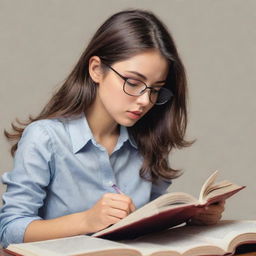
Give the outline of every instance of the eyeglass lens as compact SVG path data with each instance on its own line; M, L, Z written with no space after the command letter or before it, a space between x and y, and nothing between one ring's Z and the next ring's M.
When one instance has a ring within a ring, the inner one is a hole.
M124 85L124 92L132 96L138 96L142 95L145 91L147 89L151 90L150 91L150 101L154 104L158 104L160 105L165 103L170 99L172 95L170 91L167 89L160 87L152 88L154 87L149 87L141 81L128 78L125 82Z

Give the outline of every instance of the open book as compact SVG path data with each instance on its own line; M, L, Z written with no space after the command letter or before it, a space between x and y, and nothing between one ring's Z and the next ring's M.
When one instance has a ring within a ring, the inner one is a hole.
M211 255L222 255L233 254L238 245L249 243L256 243L256 221L239 221L228 220L219 222L217 225L207 226L185 226L175 227L165 231L145 236L132 240L118 242L87 236L78 236L52 240L19 244L12 244L7 248L7 252L14 255L35 256L167 256L188 256Z
M135 238L142 235L166 229L170 227L178 225L186 221L192 217L198 212L198 208L226 199L245 187L244 186L240 186L228 181L216 182L218 171L215 171L205 182L202 187L200 192L199 199L196 198L186 193L179 192L167 193L150 202L132 213L117 223L92 235L94 236L114 240L118 240Z

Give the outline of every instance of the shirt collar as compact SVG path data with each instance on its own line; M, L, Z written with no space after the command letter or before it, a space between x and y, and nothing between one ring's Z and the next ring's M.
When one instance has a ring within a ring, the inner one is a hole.
M77 117L68 119L67 124L72 143L73 151L73 153L78 153L90 140L94 141L94 137L86 119L85 115L82 115ZM127 128L123 126L120 126L120 135L116 146L116 150L120 148L127 141L129 141L131 145L137 149L137 146L132 136L129 136Z
M138 149L138 148L137 144L135 140L131 134L128 133L128 129L125 127L127 134L129 134L128 137L129 135L129 141L132 146L137 149Z
M67 124L71 140L73 149L73 153L76 153L82 149L93 137L91 130L86 119L84 115L81 115L81 116L70 118L68 119Z
M120 134L115 150L117 150L127 141L129 141L132 146L137 149L137 146L132 136L130 134L129 136L128 129L126 127L122 126L120 126Z

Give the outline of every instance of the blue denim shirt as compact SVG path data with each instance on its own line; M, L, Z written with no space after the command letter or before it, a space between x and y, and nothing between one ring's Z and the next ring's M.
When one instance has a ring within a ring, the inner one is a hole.
M118 141L114 150L110 156L104 147L98 144L95 140L84 115L77 118L49 119L36 121L27 126L19 142L17 151L14 160L14 167L12 171L5 173L2 177L3 183L7 185L7 190L3 196L3 206L0 212L0 236L1 242L4 247L11 243L19 243L23 242L24 231L31 221L41 219L50 219L77 212L84 211L90 208L106 193L116 193L111 186L115 184L127 195L131 197L137 208L142 206L165 191L169 183L165 182L154 184L141 178L139 174L143 159L138 152L136 144L129 136L126 128L121 126Z

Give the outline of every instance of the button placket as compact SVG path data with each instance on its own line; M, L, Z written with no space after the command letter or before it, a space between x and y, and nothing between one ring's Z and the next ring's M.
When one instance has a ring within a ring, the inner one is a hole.
M115 184L115 178L113 169L111 165L108 153L102 146L97 146L97 156L99 160L101 181L103 186L106 190L107 191L112 192L112 185Z

